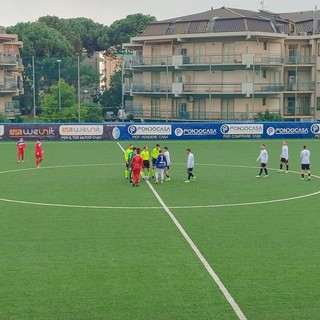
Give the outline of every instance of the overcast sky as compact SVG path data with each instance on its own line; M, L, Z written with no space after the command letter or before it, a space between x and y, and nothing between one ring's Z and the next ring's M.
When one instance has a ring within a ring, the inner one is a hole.
M0 13L0 25L5 26L12 26L19 22L36 21L40 16L53 15L62 18L86 17L103 24L108 25L117 20L124 18L128 15L138 13L149 14L161 20L197 13L209 10L213 7L218 8L223 6L231 8L247 9L257 11L263 7L266 10L280 13L284 12L305 11L314 10L316 4L311 1L279 0L216 0L212 1L208 0L189 0L185 1L179 0L97 0L90 1L86 0L11 0L7 0L2 6Z

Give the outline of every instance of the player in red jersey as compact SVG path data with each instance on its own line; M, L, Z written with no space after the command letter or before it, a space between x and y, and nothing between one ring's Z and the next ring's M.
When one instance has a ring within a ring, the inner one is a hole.
M133 157L130 163L130 167L132 168L132 179L133 183L132 186L139 186L140 173L144 166L143 161L143 159L140 154L140 148L137 148L136 151L137 154L134 156Z
M17 147L17 161L18 163L23 162L24 162L24 151L26 147L26 144L23 139L24 138L20 138L16 145Z
M43 151L41 142L41 138L40 140L39 138L35 145L35 152L36 164L37 168L39 168L41 161L42 163L43 155Z

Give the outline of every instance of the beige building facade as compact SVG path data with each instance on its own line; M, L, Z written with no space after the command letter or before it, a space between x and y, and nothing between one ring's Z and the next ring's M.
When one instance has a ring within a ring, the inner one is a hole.
M259 114L267 111L281 115L285 120L303 121L320 119L320 87L318 83L320 68L320 36L318 28L319 12L308 12L296 14L278 14L262 11L257 12L222 7L198 14L152 23L141 34L131 39L130 43L124 45L124 49L132 51L132 56L125 56L124 67L126 78L124 82L125 99L132 99L134 119L179 121L180 120L201 121L237 120L255 120Z
M0 27L0 113L4 113L9 119L13 119L20 114L19 108L19 104L18 100L13 100L14 97L19 95L22 91L22 83L21 76L22 66L22 62L19 51L22 46L22 42L18 41L17 35L9 34L6 33L5 28Z

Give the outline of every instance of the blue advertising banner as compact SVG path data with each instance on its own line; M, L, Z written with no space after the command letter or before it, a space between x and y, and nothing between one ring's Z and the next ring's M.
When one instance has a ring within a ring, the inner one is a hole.
M183 140L190 139L272 139L276 138L280 139L301 138L316 138L320 136L320 124L312 122L283 122L249 123L209 123L172 123L164 124L160 123L146 124L132 124L125 127L119 127L119 132L118 139L125 140L154 140L179 139Z
M279 139L302 138L316 138L320 137L320 123L314 122L265 122L261 123L249 122L209 122L165 123L121 123L109 122L111 123L87 124L78 124L74 123L70 124L0 124L0 140L17 140L21 138L33 140L40 138L47 140L70 140L74 141L87 140L176 140L199 139Z

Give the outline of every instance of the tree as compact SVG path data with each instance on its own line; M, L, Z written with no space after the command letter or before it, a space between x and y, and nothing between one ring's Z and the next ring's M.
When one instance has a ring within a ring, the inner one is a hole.
M278 121L283 121L283 119L280 114L276 113L270 113L267 109L264 114L261 112L258 113L256 119L255 117L255 121L260 122L266 122L271 121L269 122Z
M6 113L0 113L0 123L4 123L9 122L8 118L7 117L5 114Z
M103 93L100 99L100 102L103 108L103 114L107 111L112 111L116 112L117 109L120 104L121 106L122 100L122 71L120 70L115 72L114 72L110 80L110 88Z
M23 47L20 51L24 67L22 73L22 77L24 92L20 100L22 114L29 115L33 108L33 88L36 94L36 107L44 102L48 103L50 99L45 94L51 94L51 87L58 83L58 71L57 60L63 60L59 65L61 78L77 88L78 76L78 58L75 53L81 54L79 59L82 59L82 48L86 49L89 56L95 51L113 52L109 50L111 46L120 46L123 42L127 42L141 30L145 29L150 22L155 21L155 17L140 14L129 15L124 19L116 21L109 27L103 25L87 18L61 19L55 16L40 17L37 22L19 23L12 27L7 28L7 32L18 35L19 40L23 42ZM101 98L104 108L116 107L120 105L122 100L122 93L121 72L115 74L111 82L111 87ZM80 64L81 87L92 88L98 88L99 76L93 68ZM47 106L43 106L44 116L49 116ZM93 102L98 102L98 89L96 89L96 94ZM35 70L35 79L33 79L33 66ZM52 116L62 117L62 115L52 114ZM40 100L38 94L43 95ZM44 95L48 101L44 100Z
M82 43L82 47L86 49L89 54L91 54L95 51L104 51L108 46L109 41L108 40L107 27L99 23L97 23L90 19L82 17L78 18L70 19L65 20L68 30L79 35Z
M108 31L109 45L115 47L119 46L123 43L129 42L131 37L136 36L139 31L143 30L147 27L149 23L156 21L156 17L148 15L144 15L140 13L137 14L129 15L124 19L118 20L112 23L107 31Z
M101 106L95 103L87 103L89 104L85 104L81 109L81 121L83 122L98 123L103 121L102 113L102 109Z
M47 76L47 71L52 74L55 72L56 68L56 61L58 58L70 56L74 55L74 50L72 46L61 33L54 29L49 27L45 24L40 22L28 22L26 23L19 23L16 25L7 29L8 34L9 33L17 34L19 39L23 42L23 47L20 51L24 68L22 72L22 77L24 92L23 99L21 99L23 112L25 114L30 114L32 107L32 87L36 86L36 93L39 89L44 90L45 86L49 87L53 83L49 79L53 79ZM34 84L32 65L32 56L36 57L35 64L36 81ZM38 98L36 96L36 102L38 102Z
M73 47L75 52L80 53L82 52L83 44L82 45L82 40L79 33L75 32L74 30L70 29L65 19L61 19L55 16L51 16L47 15L39 18L38 21L45 24L46 25L50 28L54 29L61 33L68 41Z
M6 32L16 34L18 35L19 40L23 42L23 47L20 52L21 56L26 57L26 56L49 57L55 57L57 58L66 56L70 56L74 54L74 49L67 39L58 31L54 29L49 27L45 24L40 22L29 22L25 23L19 23L14 26L8 28Z
M59 88L58 84L50 86L50 93L45 93L40 99L42 110L40 117L46 121L51 122L70 122L77 121L78 117L78 109L76 92L75 88L71 85L67 84L64 79L60 79L61 108L59 111Z

